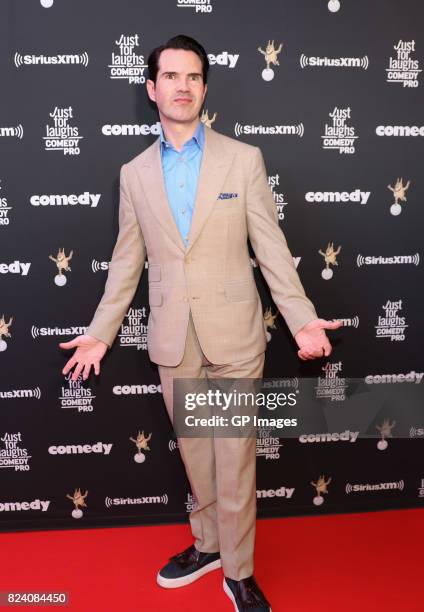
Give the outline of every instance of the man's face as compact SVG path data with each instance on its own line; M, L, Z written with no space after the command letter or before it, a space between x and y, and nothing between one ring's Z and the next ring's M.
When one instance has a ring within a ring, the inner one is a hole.
M159 67L156 83L147 79L147 88L149 97L157 104L160 115L171 121L179 123L191 123L197 119L207 91L207 85L203 85L202 66L200 58L192 51L176 49L166 49L160 54Z

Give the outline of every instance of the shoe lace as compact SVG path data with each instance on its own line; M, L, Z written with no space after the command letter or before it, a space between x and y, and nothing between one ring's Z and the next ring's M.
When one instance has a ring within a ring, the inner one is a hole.
M187 566L198 560L200 554L201 553L191 546L185 550L171 557L170 556L170 560L174 560L182 566L182 567Z
M237 594L239 598L243 601L243 606L248 609L258 607L258 605L262 605L268 602L257 584L254 578L251 577L246 579L239 581L237 585Z

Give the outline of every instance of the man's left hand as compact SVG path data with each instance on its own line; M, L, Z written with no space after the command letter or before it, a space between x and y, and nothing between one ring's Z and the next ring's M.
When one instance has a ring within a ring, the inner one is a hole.
M295 335L295 339L299 347L298 355L300 359L305 360L323 357L328 357L332 351L331 345L324 330L328 329L331 330L337 329L342 326L342 321L328 321L321 319L315 319L307 324Z

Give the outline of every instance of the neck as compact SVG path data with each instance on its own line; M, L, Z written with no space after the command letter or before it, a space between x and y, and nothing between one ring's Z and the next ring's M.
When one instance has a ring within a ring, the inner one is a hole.
M192 138L197 128L200 121L198 117L192 123L178 123L168 120L162 116L161 118L161 124L165 139L172 143L172 144L177 151L181 151L185 143Z

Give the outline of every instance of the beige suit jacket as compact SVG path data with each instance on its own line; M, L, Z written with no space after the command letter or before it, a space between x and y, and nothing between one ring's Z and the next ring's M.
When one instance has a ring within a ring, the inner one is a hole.
M293 259L279 225L276 207L268 184L263 158L259 149L205 128L205 143L188 246L184 245L167 199L161 163L159 138L148 148L121 168L120 179L119 234L113 252L104 293L87 332L111 346L132 300L139 282L147 254L150 311L147 336L149 357L152 361L165 366L176 366L183 357L190 310L201 347L206 357L214 364L233 363L250 358L264 351L267 346L261 301L256 287L247 244L249 237L259 265L271 292L272 297L293 335L304 325L317 317L314 307L306 296L293 263Z

